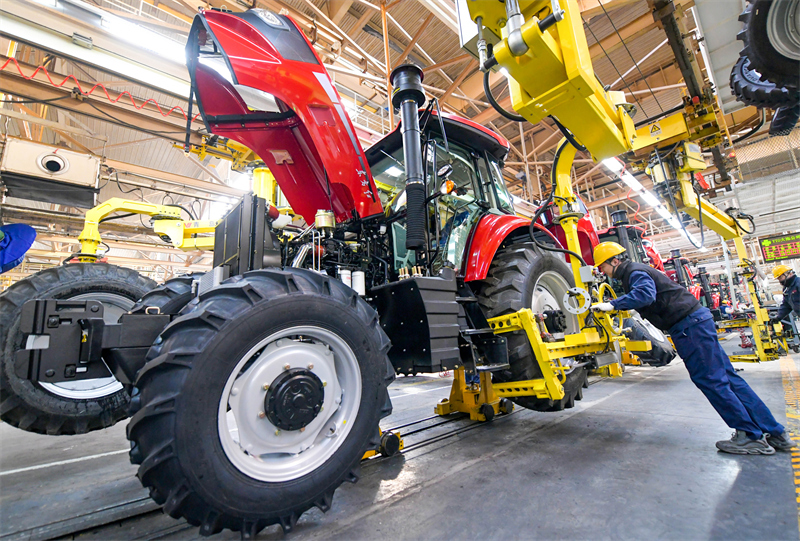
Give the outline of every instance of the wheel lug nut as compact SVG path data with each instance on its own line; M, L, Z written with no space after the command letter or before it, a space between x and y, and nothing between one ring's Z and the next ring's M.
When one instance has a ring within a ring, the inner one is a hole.
M263 384L262 389L266 391L267 390L269 389L269 384Z
M300 432L304 432L305 431L305 427L301 427L300 430Z
M327 381L323 381L323 387L326 387L327 385Z
M260 411L258 415L259 418L265 418L266 416L265 412L261 411Z
M309 363L307 367L308 370L312 370L314 367L313 363Z
M276 429L274 434L277 436L279 436L281 432L279 429Z
M285 364L283 368L285 369L283 370L289 370L291 368L290 364Z

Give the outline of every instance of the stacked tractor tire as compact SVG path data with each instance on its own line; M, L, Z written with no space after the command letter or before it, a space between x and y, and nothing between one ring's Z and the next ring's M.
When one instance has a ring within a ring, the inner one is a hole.
M748 4L739 19L744 25L737 37L744 45L731 73L730 86L738 101L759 108L773 109L775 113L769 129L770 135L789 135L800 117L800 0L748 0Z

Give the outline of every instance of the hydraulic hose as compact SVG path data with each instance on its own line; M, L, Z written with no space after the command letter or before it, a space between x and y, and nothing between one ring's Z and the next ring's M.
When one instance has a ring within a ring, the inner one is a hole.
M671 189L669 183L667 172L660 155L656 148L655 154L665 180L667 184L667 191L675 213L675 218L677 219L682 231L691 245L698 249L702 248L704 244L704 236L702 226L702 212L701 201L699 193L695 190L695 192L698 198L698 211L700 219L701 242L699 246L693 241L685 226L681 217ZM674 150L675 146L671 151Z
M759 131L764 124L766 116L765 109L761 107L761 117L758 124L749 132L731 141L731 146L739 143L750 137Z
M522 122L526 120L523 116L509 112L500 106L493 96L490 88L489 77L491 72L487 69L484 73L483 82L484 90L487 100L498 113L507 119L516 122Z
M561 145L557 150L555 155L551 172L551 190L547 199L536 211L529 226L529 235L534 244L539 248L545 251L555 252L567 254L574 257L580 262L582 266L586 266L585 260L577 253L567 249L559 248L553 246L549 246L539 242L535 236L535 225L544 212L553 204L555 193L555 189L557 178L556 170L561 153L567 145Z

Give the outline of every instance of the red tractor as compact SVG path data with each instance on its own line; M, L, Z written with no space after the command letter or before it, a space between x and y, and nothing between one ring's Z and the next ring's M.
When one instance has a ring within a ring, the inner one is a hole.
M302 229L279 224L277 210L256 194L245 196L215 229L214 269L201 277L174 279L148 292L134 305L130 297L150 286L131 272L104 264L76 264L19 282L0 297L3 350L2 366L3 420L18 427L44 433L78 433L114 423L130 392L130 456L142 483L170 516L185 518L207 536L227 528L249 537L272 523L290 531L301 514L313 506L327 512L338 485L357 480L361 455L380 446L379 421L393 410L387 388L396 375L464 368L467 374L490 372L495 382L529 380L543 376L525 331L495 335L486 319L531 309L554 342L586 328L568 304L575 278L564 257L576 258L591 272L591 241L581 245L581 254L567 251L558 240L558 229L516 216L501 173L509 143L476 123L426 108L421 69L404 65L392 72L393 104L401 112L401 125L364 152L328 73L301 30L289 17L258 9L242 13L208 10L196 16L188 39L187 56L193 92L209 133L247 145L268 165L290 205L309 225ZM562 410L581 398L589 370L620 361L607 342L604 351L561 358L563 398L515 397L517 405L541 411ZM113 380L113 389L95 385L92 394L75 398L53 387Z
M679 248L671 250L670 258L664 262L664 266L667 276L675 282L687 288L692 295L699 300L703 295L703 288L699 285L695 283L695 276L690 267L690 261L686 258L682 256Z
M625 210L621 210L611 213L612 226L598 233L600 241L613 241L625 247L629 255L634 261L648 265L665 273L663 261L655 248L654 242L645 236L645 230L638 226L630 224Z

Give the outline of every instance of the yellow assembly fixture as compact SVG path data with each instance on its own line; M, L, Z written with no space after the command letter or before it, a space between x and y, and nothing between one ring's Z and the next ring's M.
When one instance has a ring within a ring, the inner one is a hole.
M160 237L177 248L188 251L203 250L213 250L214 242L214 236L196 236L213 233L217 221L199 221L195 220L186 222L182 220L180 208L173 206L153 204L142 201L134 201L117 198L112 198L87 211L85 218L84 227L78 238L81 248L76 258L79 262L92 262L97 260L97 250L102 242L99 230L100 222L114 212L123 212L150 216L154 218L153 229Z

